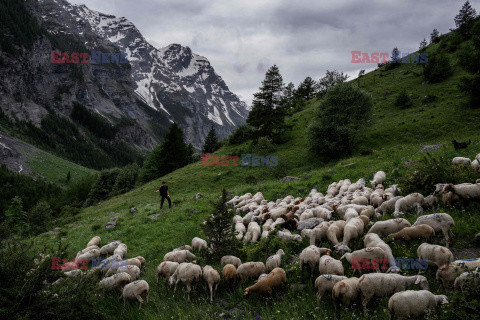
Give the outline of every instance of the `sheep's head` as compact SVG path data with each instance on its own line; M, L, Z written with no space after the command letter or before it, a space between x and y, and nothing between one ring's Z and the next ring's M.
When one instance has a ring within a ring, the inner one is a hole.
M244 292L244 298L248 298L248 297L250 294L250 287L248 288L246 288Z
M388 273L394 273L399 274L401 271L402 270L398 267L396 266L392 266L385 272Z
M351 251L349 247L343 244L339 244L334 247L335 251L341 254L345 254L343 253L349 252Z
M441 304L441 305L450 303L448 301L448 300L447 296L443 295L438 295L437 298L437 304Z
M417 276L417 278L415 282L416 285L419 285L422 290L429 290L429 286L427 278L423 276Z

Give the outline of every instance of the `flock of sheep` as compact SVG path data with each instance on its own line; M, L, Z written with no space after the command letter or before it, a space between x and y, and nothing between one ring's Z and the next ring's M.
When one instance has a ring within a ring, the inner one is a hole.
M302 250L298 257L303 279L305 271L314 281L319 302L325 294L331 295L336 314L341 303L345 308L359 297L365 312L368 302L374 297L389 296L388 309L392 318L402 319L425 314L440 304L447 303L447 296L430 293L427 279L419 273L415 276L403 276L389 245L388 241L420 239L427 241L437 232L442 232L446 246L424 243L419 246L417 252L419 259L425 259L429 266L437 268L436 279L445 290L453 288L462 290L466 281L478 275L476 268L480 267L480 259L453 260L453 253L447 248L453 236L451 229L455 221L446 213L422 215L425 208L431 208L440 196L440 201L450 204L460 200L480 200L480 181L456 185L438 184L434 194L425 197L418 192L403 196L395 184L385 189L386 174L379 170L370 182L372 187L367 187L363 179L353 182L347 179L329 184L325 195L313 188L306 198L288 196L274 202L265 200L261 192L236 196L228 202L237 212L233 220L237 237L245 242L255 242L267 237L274 231L284 242L295 241L301 242L304 237L309 238L311 245ZM126 245L117 240L99 248L100 237L96 236L77 255L77 259L91 259L104 255L113 254L94 268L101 269L105 277L98 285L104 289L121 289L123 299L137 299L142 307L144 295L148 303L149 285L145 280L138 280L145 261L142 257L123 259L127 251ZM196 237L190 245L184 245L165 254L163 260L156 269L157 284L162 278L167 287L176 289L180 282L185 285L189 300L194 285L203 279L208 286L212 302L221 277L220 272L208 265L202 267L195 263L197 259L195 252L209 250L207 241ZM255 293L261 297L283 287L287 281L286 272L281 268L284 252L282 248L264 262L244 262L234 256L221 257L222 274L224 281L233 285L239 280L243 284L249 281L256 281L243 292L245 296ZM343 260L353 267L354 259L373 262L369 266L377 272L349 278L345 277ZM76 276L84 273L76 267L65 264L63 269L67 276ZM354 242L363 238L364 249L353 251L350 248ZM419 215L414 224L401 217L412 213ZM387 214L393 214L394 219L372 222ZM414 285L419 285L421 290L406 290ZM383 269L377 261L388 262ZM87 275L95 270L88 270ZM333 258L334 254L341 258Z

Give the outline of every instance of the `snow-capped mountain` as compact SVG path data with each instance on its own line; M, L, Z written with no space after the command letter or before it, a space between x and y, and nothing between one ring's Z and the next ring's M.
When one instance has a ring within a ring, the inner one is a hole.
M152 109L146 111L128 103L113 101L115 112L112 112L111 103L104 104L104 100L111 96L107 84L101 84L103 97L92 100L93 91L80 92L76 98L103 115L115 115L126 116L148 126L146 119L154 112L159 117L169 121L161 121L161 127L175 121L184 129L187 140L197 147L201 146L210 126L214 125L221 137L228 135L237 126L244 123L248 114L247 105L231 92L223 80L215 71L207 59L192 52L190 48L175 44L158 49L148 43L136 27L124 17L119 18L88 9L85 5L75 5L63 0L32 0L28 2L29 7L44 28L53 35L70 36L82 42L88 51L113 51L126 52L131 69L129 73L130 79L124 79L126 83L133 80L132 86L137 105L141 101ZM89 65L94 76L92 82L96 81L101 77L96 70L104 66ZM146 132L156 131L146 128ZM152 139L158 140L159 136Z

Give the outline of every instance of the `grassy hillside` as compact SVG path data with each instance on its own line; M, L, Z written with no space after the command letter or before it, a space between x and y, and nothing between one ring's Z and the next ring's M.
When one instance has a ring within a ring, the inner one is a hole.
M219 197L222 187L237 195L262 191L266 199L273 200L289 195L306 197L312 187L324 192L331 182L346 178L353 180L360 178L370 179L377 170L387 171L387 185L398 182L407 171L406 162L421 159L425 154L418 152L424 144L444 144L433 155L474 157L480 150L480 110L464 109L458 106L465 98L456 87L458 80L464 73L458 66L454 65L454 74L444 82L437 84L422 84L423 80L421 66L405 64L391 71L376 70L355 81L365 90L371 93L375 101L374 117L362 134L355 155L338 161L323 164L307 151L305 132L314 111L322 102L317 100L310 101L305 109L287 120L294 128L284 136L287 142L276 147L271 154L279 155L279 165L273 168L263 167L205 167L195 163L127 193L82 210L76 222L62 228L58 234L44 234L33 239L36 245L52 252L60 240L68 245L67 256L73 258L92 236L100 235L103 244L111 240L119 239L128 245L128 257L143 255L148 261L141 277L150 283L150 303L141 311L137 311L137 304L131 303L123 307L118 301L117 293L103 294L92 303L97 311L108 318L137 319L216 319L227 317L242 319L330 319L334 316L330 300L327 296L317 305L314 288L310 284L305 288L291 288L283 296L261 301L255 297L244 300L240 286L235 290L221 286L217 298L213 304L208 303L206 288L200 285L191 305L187 303L181 286L175 295L165 290L164 286L155 284L155 270L166 252L181 245L190 243L194 236L203 237L200 224L213 208L210 202ZM451 214L456 222L454 232L457 236L453 248L457 258L469 258L480 255L473 237L480 229L480 207L472 205L464 209L437 209ZM353 307L342 313L341 319L387 319L386 298L375 300L369 307L371 314L363 317L359 308ZM153 191L163 179L167 181L174 205L172 209L163 209L159 220L152 220L148 216L155 213L155 195ZM287 269L289 286L300 282L299 264L294 256L309 244L305 241L301 245L289 244L283 266ZM281 245L277 242L269 244L262 242L257 245L249 245L243 249L243 261L254 261L265 258ZM395 256L416 258L418 242L391 244ZM246 153L259 154L248 142L237 146L227 146L217 151L216 155L229 155ZM403 89L413 96L413 107L401 110L394 106L395 97ZM461 318L468 309L451 306L438 313L438 319ZM453 139L473 141L468 149L456 152L449 142ZM112 216L119 216L115 230L103 230L104 226ZM281 183L278 178L285 175L297 176L302 180L295 182ZM433 292L438 286L434 278L434 269L426 272ZM434 95L438 98L432 103L421 102L426 95ZM257 183L246 183L246 176L255 176ZM433 242L440 244L445 243L439 234ZM204 196L200 200L192 198L199 192ZM353 248L359 249L363 244L358 240ZM131 215L129 209L134 206L139 210ZM436 49L435 45L428 48L428 53ZM455 62L455 53L450 53L451 59ZM408 216L412 223L416 216ZM371 155L360 154L370 150ZM190 209L198 209L193 214Z

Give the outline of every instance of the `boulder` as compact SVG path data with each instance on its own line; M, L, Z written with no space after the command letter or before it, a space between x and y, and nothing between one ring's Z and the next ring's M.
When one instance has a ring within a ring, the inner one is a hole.
M299 181L300 179L301 178L290 176L286 176L280 180L280 182L284 182Z
M203 195L201 193L197 193L193 198L195 199L199 199L203 198Z

